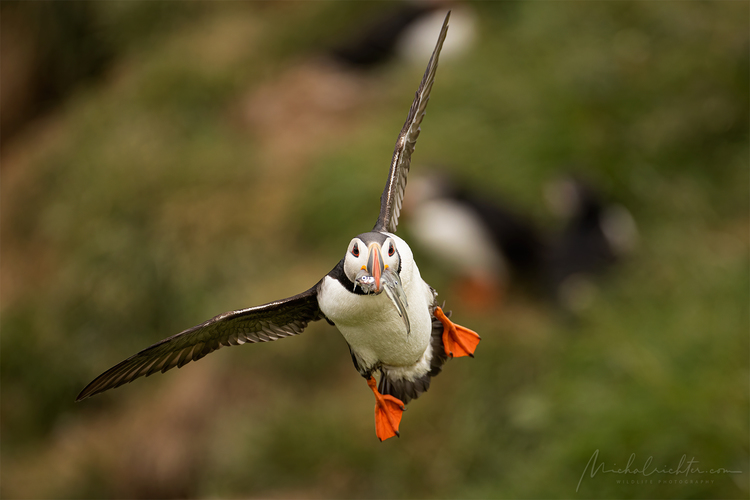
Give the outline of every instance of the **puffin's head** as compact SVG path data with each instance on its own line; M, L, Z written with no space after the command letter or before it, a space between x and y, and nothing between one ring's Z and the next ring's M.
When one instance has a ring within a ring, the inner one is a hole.
M393 304L404 321L408 333L410 329L407 311L408 307L407 299L401 283L400 273L401 269L401 257L398 250L396 238L380 232L373 231L361 234L351 240L344 261L344 271L347 277L353 284L353 292L358 287L366 294L379 294L384 291Z
M348 247L344 262L344 271L349 280L357 286L361 287L365 293L381 294L384 285L390 275L398 276L400 268L400 257L393 238L379 232L370 232L361 234L352 239Z

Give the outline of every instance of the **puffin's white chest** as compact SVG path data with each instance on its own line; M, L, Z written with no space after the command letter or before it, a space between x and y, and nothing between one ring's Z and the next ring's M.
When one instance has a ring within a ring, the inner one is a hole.
M359 295L346 288L337 280L328 276L324 278L318 298L321 310L336 326L359 357L369 366L381 363L392 366L412 366L420 359L429 346L432 327L430 309L433 299L432 290L421 278L411 255L406 258L400 244L399 250L404 261L400 276L407 299L411 331L407 336L406 328L394 305L385 293L365 295Z

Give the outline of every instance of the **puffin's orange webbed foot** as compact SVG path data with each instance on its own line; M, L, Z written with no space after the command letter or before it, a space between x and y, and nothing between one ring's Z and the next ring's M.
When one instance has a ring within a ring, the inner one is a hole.
M402 401L390 395L383 395L378 392L377 388L377 384L374 378L370 377L367 381L368 385L372 390L376 398L375 413L376 434L381 442L394 436L399 436L398 430L402 415L405 408Z
M444 328L443 337L443 342L446 354L450 357L459 357L468 356L473 357L473 354L481 338L477 333L467 328L455 324L449 320L440 307L437 307L434 312L435 317L442 322Z

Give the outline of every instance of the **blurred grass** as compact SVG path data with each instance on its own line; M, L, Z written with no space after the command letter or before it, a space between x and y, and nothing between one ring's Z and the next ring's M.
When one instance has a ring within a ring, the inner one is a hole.
M737 2L580 2L477 3L480 40L467 55L442 62L413 166L442 163L478 189L503 192L538 217L548 217L542 206L542 184L573 165L631 209L641 229L641 249L602 288L591 309L571 324L527 297L511 297L492 315L474 315L453 307L455 317L484 336L476 359L451 361L426 395L409 406L399 440L379 444L373 434L371 395L350 364L346 346L334 329L319 323L294 340L223 351L195 364L74 405L74 396L92 377L143 347L223 311L269 301L308 288L337 262L350 236L371 228L393 145L423 69L398 63L384 70L355 104L343 130L323 115L315 128L294 123L296 155L287 158L268 145L262 123L246 119L248 96L277 81L363 19L393 7L386 3L222 3L103 2L94 4L103 35L121 57L102 82L79 89L56 114L5 150L2 168L2 456L2 497L195 497L744 498L748 497L748 183L748 4ZM676 467L683 453L706 466L742 470L740 477L715 476L713 484L624 486L601 474L574 487L595 448L607 464L624 464L631 453ZM426 260L421 272L451 306L450 281Z

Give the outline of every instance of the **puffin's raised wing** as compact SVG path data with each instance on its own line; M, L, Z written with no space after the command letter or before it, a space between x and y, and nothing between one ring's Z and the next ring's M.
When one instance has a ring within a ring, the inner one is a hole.
M324 317L319 308L317 298L318 283L314 287L298 295L256 307L224 313L196 326L158 342L114 366L92 381L77 397L77 401L132 381L142 376L148 376L159 371L164 372L175 367L181 367L191 361L195 361L224 346L240 345L246 343L266 342L289 336L300 334L311 321L315 321Z
M446 37L450 15L450 10L445 19L435 48L416 94L405 123L397 139L387 182L381 198L381 210L373 231L387 231L392 233L396 231L409 170L411 158L420 130L420 125L424 116L430 93L434 80L438 64L439 55Z

